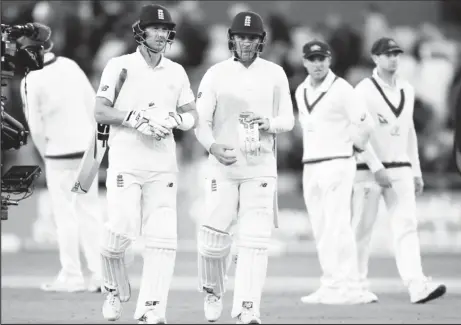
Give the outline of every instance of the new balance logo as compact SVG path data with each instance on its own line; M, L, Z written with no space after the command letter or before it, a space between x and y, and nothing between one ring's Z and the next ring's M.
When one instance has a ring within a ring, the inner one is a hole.
M170 182L167 184L167 187L172 188L174 185L174 183Z
M244 26L249 27L251 26L251 16L245 16Z
M158 9L158 19L160 20L164 20L164 11L162 9Z
M388 124L388 121L380 114L378 114L378 119L380 124Z
M267 183L265 182L264 182L260 184L260 187L266 188L267 187Z
M152 107L156 105L154 104L156 103L152 102L147 105L150 107Z

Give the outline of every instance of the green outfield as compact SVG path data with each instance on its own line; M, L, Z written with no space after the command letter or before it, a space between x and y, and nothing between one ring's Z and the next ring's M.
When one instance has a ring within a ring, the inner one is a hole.
M380 303L370 305L348 306L317 306L301 304L300 297L311 292L317 287L320 270L315 254L289 254L281 257L271 257L266 288L262 303L262 319L264 323L418 323L461 323L461 316L458 309L461 298L461 267L458 255L449 254L425 255L423 261L426 272L436 279L442 280L447 284L448 290L447 295L441 299L424 305L411 305L408 296L398 278L394 261L390 258L373 258L370 265L371 284L373 289L380 297ZM23 252L2 255L2 324L9 323L109 323L102 320L101 309L103 298L102 294L78 293L45 293L37 289L41 283L52 279L59 267L56 252ZM196 291L196 256L192 253L179 253L167 313L168 323L186 323L197 324L204 323L201 294ZM124 315L118 323L137 323L132 318L139 286L139 278L143 260L138 255L129 270L134 289L132 300L124 305ZM225 310L220 323L234 323L230 317L230 304L232 300L231 289L225 299ZM233 282L233 269L231 269L229 287Z

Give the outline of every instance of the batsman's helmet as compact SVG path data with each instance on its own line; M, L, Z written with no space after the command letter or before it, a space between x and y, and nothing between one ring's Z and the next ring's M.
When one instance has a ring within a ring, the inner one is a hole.
M135 22L132 26L132 28L135 40L138 44L146 46L149 50L154 52L158 52L147 45L146 40L146 35L145 28L149 26L159 24L167 26L168 30L167 43L171 45L173 43L176 33L174 29L176 25L173 21L171 16L168 10L164 7L160 5L154 4L146 5L141 8L139 20Z
M230 51L238 55L237 50L236 43L233 37L235 34L242 35L254 35L259 37L260 41L257 45L254 50L254 54L258 54L262 52L266 41L266 31L264 30L264 26L263 21L260 15L254 12L248 11L244 11L246 12L241 12L236 15L233 20L231 26L228 30L228 46Z

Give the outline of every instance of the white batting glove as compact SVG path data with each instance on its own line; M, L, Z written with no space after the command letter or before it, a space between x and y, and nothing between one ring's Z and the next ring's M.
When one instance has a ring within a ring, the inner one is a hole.
M166 119L170 126L170 129L174 129L179 127L183 122L183 119L181 115L176 112L170 112L168 117Z
M126 116L124 121L123 121L122 125L133 128L145 135L153 136L156 140L160 140L164 138L170 134L169 130L161 125L155 124L153 125L151 120L145 116L145 110L138 111L134 110L129 112Z

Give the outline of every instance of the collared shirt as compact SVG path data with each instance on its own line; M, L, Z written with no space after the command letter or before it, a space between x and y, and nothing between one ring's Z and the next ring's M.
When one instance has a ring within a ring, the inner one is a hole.
M94 133L95 124L94 113L95 92L88 78L76 62L65 57L56 57L51 53L46 53L44 59L44 65L43 69L30 72L21 82L21 93L25 114L31 134L32 139L37 145L38 150L42 156L55 156L70 155L84 152L87 148L90 140Z
M208 151L213 142L224 144L234 147L237 155L237 162L229 166L222 165L212 154L209 158L209 163L230 178L240 178L264 176L276 176L276 161L274 151L274 134L291 130L294 124L293 109L287 76L281 67L264 59L258 58L247 68L241 63L231 58L214 65L208 69L200 84L197 99L197 108L200 122L196 132L197 138ZM268 131L260 131L261 152L259 156L248 158L239 138L239 115L243 112L252 112L270 119L270 127ZM203 136L208 131L210 136Z
M308 162L343 157L351 157L353 153L353 145L363 146L373 125L363 102L354 94L353 87L343 79L338 77L330 70L321 85L313 89L311 79L309 75L298 87L295 96L299 112L299 121L303 131L303 143L304 147L303 162Z
M411 163L415 174L419 176L421 175L416 135L414 128L413 118L414 104L414 88L407 82L399 78L396 79L395 86L391 86L381 79L375 69L372 75L373 79L369 78L362 80L355 88L356 93L363 98L376 126L370 138L370 142L377 156L366 159L363 155L359 155L358 162L367 162L373 172L379 169L380 163ZM372 81L375 80L376 84Z
M156 67L152 67L146 62L138 48L136 52L111 59L103 71L97 96L107 98L110 102L114 102L115 90L122 69L127 69L127 77L115 102L114 109L128 112L132 110L139 110L143 109L160 111L167 116L169 112L174 112L177 108L194 101L194 95L190 87L189 79L183 67L163 56ZM176 145L172 134L159 141L150 136L145 135L134 129L123 126L111 125L110 130L109 143L109 167L116 169L132 169L165 172L177 172Z

